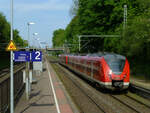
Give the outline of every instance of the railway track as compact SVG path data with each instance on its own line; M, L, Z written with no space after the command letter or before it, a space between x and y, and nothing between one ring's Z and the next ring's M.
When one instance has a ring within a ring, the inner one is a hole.
M59 67L59 74L60 72L62 77L62 73L64 74L63 76L65 76L65 79L63 78L65 82L67 81L71 81L69 82L67 87L70 86L75 86L71 88L76 90L75 91L77 92L71 91L71 93L75 93L76 94L71 97L75 97L76 95L76 101L75 103L80 106L79 107L82 113L91 113L91 111L88 109L87 109L89 105L91 109L92 107L90 106L96 106L94 107L95 111L92 111L92 112L97 113L133 113L149 113L150 111L150 102L147 103L149 104L144 104L146 103L139 101L141 100L136 99L131 96L127 94L118 94L116 95L112 94L104 93L94 88L91 91L90 87L91 87L89 84L81 85L79 81L75 78L72 76L64 71L65 68L61 66L60 65L55 63L55 64L52 65L56 65L53 67ZM84 107L84 103L91 103L89 104L85 104L85 106ZM78 93L82 93L83 94L78 94ZM80 79L79 77L76 78ZM69 88L66 89L70 90ZM82 80L81 80L82 82L84 81ZM65 84L64 81L63 83ZM83 96L84 94L84 98ZM81 99L80 97L81 95ZM86 96L86 100L85 98ZM66 85L65 86L66 88Z
M97 103L97 102L84 91L74 80L68 77L73 83L76 87L78 87L81 92L92 102L90 103L93 103L98 109L104 113L107 113L102 109L104 108L100 108L102 107L98 104ZM82 111L83 113L83 110Z
M150 109L150 104L145 104L145 103L138 100L126 94L125 96L141 104L145 106Z
M64 81L67 81L67 82L65 82L65 83L63 82L65 84L65 87L69 90L71 91L72 94L74 94L71 96L76 97L75 103L76 102L76 105L78 105L79 108L81 113L107 113L103 110L103 108L98 104L97 101L91 97L83 88L78 81L78 83L76 79L72 78L73 77L67 76L67 73L65 71L63 71L63 69L62 69L63 67L61 67L60 65L57 64L57 65L55 64L55 66L53 65L53 67L54 67L55 71L56 71L56 66L60 68L57 68L57 71L59 71L59 73L61 73L61 77L64 77L61 80L63 79ZM58 72L56 72L58 74ZM60 69L58 70L58 69ZM62 74L62 73L64 73ZM71 90L72 89L72 90Z
M110 95L110 96L121 103L129 108L134 112L139 113L149 113L150 111L150 106L147 105L129 96L124 94L125 95Z
M7 67L0 70L0 76L8 72L9 72L9 68Z
M150 100L150 90L144 88L136 85L134 84L130 84L130 88L129 88L131 92L133 92L145 98Z
M130 92L133 92L142 97L150 100L150 90L136 85L131 83L130 84L129 88ZM54 60L56 61L52 60L50 61L54 63L59 63L59 60L57 59Z
M5 75L10 72L10 68L8 67L1 69L0 72L0 77L4 76ZM14 69L16 69L24 64L15 64L14 67Z

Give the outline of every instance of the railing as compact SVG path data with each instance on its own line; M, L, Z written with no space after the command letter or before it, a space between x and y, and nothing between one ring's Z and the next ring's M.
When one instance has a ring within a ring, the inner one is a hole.
M8 73L2 76L0 76L0 113L4 113L9 112L10 100L10 74ZM26 67L25 66L24 64L20 64L22 65L15 66L14 73L14 99L16 99L18 97L19 93L23 88L24 87L23 78L23 74L22 70Z

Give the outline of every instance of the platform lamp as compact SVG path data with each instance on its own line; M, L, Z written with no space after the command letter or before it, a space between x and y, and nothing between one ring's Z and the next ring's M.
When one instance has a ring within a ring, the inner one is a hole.
M36 23L32 22L29 22L27 23L28 27L28 49L30 45L29 42L30 44L30 25L34 25Z
M41 47L40 42L39 43L40 38L36 38L34 37L36 41L37 39L38 42L40 47ZM36 36L39 34L37 33L33 33L34 36Z
M27 73L26 80L26 99L29 100L29 96L31 91L31 86L29 74L30 74L30 62L27 62L26 65L26 75ZM28 27L28 52L30 49L30 40L29 42L30 38L30 25L36 24L33 22L29 22L27 23Z

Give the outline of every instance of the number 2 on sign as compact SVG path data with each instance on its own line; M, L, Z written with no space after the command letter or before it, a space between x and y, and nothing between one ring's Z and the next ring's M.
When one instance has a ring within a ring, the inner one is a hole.
M38 51L35 52L36 56L35 59L38 60L40 60L40 54L42 54Z

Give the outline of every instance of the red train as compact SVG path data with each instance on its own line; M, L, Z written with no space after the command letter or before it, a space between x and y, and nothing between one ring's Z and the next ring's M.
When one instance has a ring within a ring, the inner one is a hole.
M84 77L85 78L93 82L99 83L102 87L113 90L118 89L122 90L123 89L127 89L129 85L130 74L129 63L126 57L125 57L121 55L109 53L101 53L94 55L95 54L82 56L74 55L60 55L60 63L66 66L72 70L78 73Z

